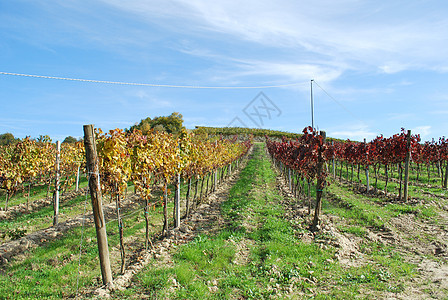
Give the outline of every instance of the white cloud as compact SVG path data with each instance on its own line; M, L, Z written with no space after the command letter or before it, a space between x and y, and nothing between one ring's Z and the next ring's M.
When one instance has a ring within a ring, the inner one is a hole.
M297 82L307 82L311 79L318 78L320 82L328 82L336 79L341 75L342 71L336 69L331 67L314 64L300 64L288 63L274 62L252 61L246 61L244 66L241 67L246 70L240 74L248 76L252 75L283 76L290 78L290 80Z
M389 115L388 120L395 120L404 121L408 120L412 118L415 118L416 115L413 113L390 113L389 112L388 117Z
M344 139L348 139L356 141L363 141L364 137L368 141L369 141L376 137L379 134L372 132L370 128L365 124L357 123L359 124L348 124L343 126L339 126L335 128L329 128L327 136L337 138ZM339 129L343 127L345 129Z
M432 111L431 114L440 115L448 115L448 110L439 110L435 111Z
M419 126L411 129L412 133L415 134L420 134L420 135L423 141L424 140L427 138L430 138L431 130L431 126L427 125L423 125L425 126Z
M391 62L391 63L380 66L379 69L384 73L388 74L392 74L400 72L405 70L409 68L409 65L396 62Z
M277 1L249 0L245 1L229 0L204 1L200 0L145 1L141 0L120 1L116 0L103 0L104 2L119 8L139 15L150 22L157 22L173 29L173 25L166 25L168 19L177 24L181 22L186 26L179 26L177 30L190 33L201 34L211 32L273 48L289 49L296 52L298 57L303 56L303 62L307 59L306 53L319 55L331 63L337 61L348 63L347 67L358 69L360 65L378 68L387 73L394 73L410 68L447 69L448 52L441 50L446 49L448 32L447 21L443 13L438 14L425 2L415 3L406 8L396 3L373 2L354 0L332 1L326 0L310 1L293 1L289 0Z
M151 107L156 108L170 108L174 107L173 103L165 99L156 98L146 91L144 90L137 90L134 95L139 99L145 104L145 108L149 103ZM135 103L131 103L131 105L135 105Z

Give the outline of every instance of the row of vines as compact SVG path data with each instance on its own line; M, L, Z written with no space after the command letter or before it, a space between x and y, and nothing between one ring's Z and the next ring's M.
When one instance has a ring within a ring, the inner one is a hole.
M342 143L334 143L332 151L333 153L332 158L339 162L340 167L339 176L342 177L342 167L345 163L347 180L353 182L353 169L357 166L358 178L359 183L359 174L361 166L365 170L373 169L375 178L374 189L377 190L377 184L380 171L384 170L382 173L385 180L385 192L387 192L387 187L390 177L391 170L397 169L398 179L400 183L399 198L403 197L401 187L403 179L404 164L408 151L410 156L410 164L416 175L413 181L423 183L421 178L422 172L426 171L428 185L431 181L432 168L436 170L436 175L440 180L440 186L447 189L448 169L448 140L443 137L436 141L421 143L420 136L411 134L402 129L402 132L391 137L387 138L379 136L369 142L362 143L349 141ZM335 165L333 166L334 177L336 175ZM349 166L351 169L351 175L349 176ZM366 188L369 189L368 183Z
M28 190L28 198L33 187L37 185L47 185L47 197L56 174L56 155L60 154L59 171L59 178L65 178L60 188L63 192L73 185L75 181L74 173L75 175L80 168L85 166L84 147L81 141L73 144L63 143L59 154L54 143L48 142L38 142L27 137L15 144L0 147L0 189L6 190L6 198L4 210L8 210L8 200L12 197L19 191ZM28 200L27 207L30 205Z
M133 184L135 193L143 203L144 216L146 225L145 248L151 247L149 213L151 208L161 206L163 210L163 224L162 235L167 235L169 226L168 209L169 195L175 190L174 201L179 203L181 182L186 188L185 216L188 216L190 208L197 205L203 195L204 187L206 195L216 188L217 184L224 180L238 164L241 158L246 155L252 144L250 139L244 142L237 142L236 137L230 140L221 138L210 139L184 131L177 135L154 130L144 135L141 131L126 132L118 128L105 133L99 128L95 132L96 155L98 162L98 170L94 173L87 170L85 141L72 144L63 143L59 152L55 143L38 141L26 138L13 145L0 147L0 188L6 192L6 201L3 209L8 210L8 200L18 192L28 190L28 196L33 188L39 185L48 185L48 190L61 178L63 183L60 188L63 192L79 179L79 173L84 173L89 181L92 176L98 176L99 189L103 195L107 195L116 203L116 212L120 241L121 269L123 273L125 265L124 225L122 211L122 202L127 192L129 184ZM180 208L175 206L173 211L175 228L180 225ZM60 205L53 200L53 206Z
M210 178L213 182L212 186L216 186L217 173L231 170L232 164L238 161L247 153L251 146L251 140L240 143L231 140L219 139L212 141L184 132L178 136L163 132L156 132L146 135L137 130L131 133L127 133L120 129L115 129L107 133L97 130L97 149L102 190L116 199L117 214L120 238L120 245L122 261L121 271L124 272L125 258L123 239L123 224L120 217L121 200L129 181L133 182L137 193L146 201L144 207L146 228L145 247L150 246L148 210L159 202L163 207L163 214L164 220L162 234L166 236L168 228L168 186L171 182L175 185L176 195L178 203L178 193L181 180L187 182L186 211L188 216L189 202L189 197L192 179L196 179L196 188L200 178L203 186L207 174L207 191ZM161 187L164 196L160 199L152 197L152 192L155 187ZM173 215L180 215L179 208L175 206ZM179 226L179 218L175 219L175 226Z
M339 174L341 178L344 164L346 168L347 180L353 181L353 171L356 166L360 183L360 169L364 170L367 181L366 188L369 193L369 170L373 170L375 178L374 189L376 193L380 169L384 167L385 193L386 193L391 169L396 169L398 174L399 188L398 198L402 200L404 187L408 185L408 179L403 183L403 177L405 173L405 162L408 161L408 169L413 168L416 175L414 179L418 183L422 171L426 166L428 181L431 176L431 168L436 169L443 188L447 188L448 168L448 140L444 138L434 141L422 143L419 135L412 135L411 131L405 132L404 128L400 133L388 138L380 136L369 142L355 142L351 141L326 143L325 132L318 133L310 127L303 129L303 134L300 138L293 140L284 139L280 142L272 140L266 137L268 151L277 167L281 170L289 185L289 189L295 193L302 193L307 189L309 199L312 184L316 184L316 209L313 227L317 225L320 208L322 191L328 183L327 177L330 163L332 163L333 176L336 177L337 173L336 162L340 165ZM311 199L308 204L311 213ZM351 167L351 177L347 168Z

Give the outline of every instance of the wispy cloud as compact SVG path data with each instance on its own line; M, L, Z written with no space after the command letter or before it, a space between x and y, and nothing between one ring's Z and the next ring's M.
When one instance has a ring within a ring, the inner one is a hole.
M42 5L59 31L48 31L48 24L37 19L22 18L29 28L37 26L44 35L35 35L30 30L28 35L19 37L48 49L57 44L72 44L97 47L111 48L129 59L135 59L135 53L140 53L139 58L145 60L149 48L163 38L163 31L169 34L181 33L185 42L199 38L206 38L211 41L222 42L229 39L235 45L240 42L242 48L249 46L252 51L225 53L211 43L191 46L189 50L181 47L178 51L195 56L213 60L218 64L207 70L217 76L207 78L218 80L227 79L231 81L238 77L265 76L280 80L295 81L317 79L323 82L336 80L348 70L376 71L392 74L409 69L424 69L445 72L448 68L448 52L440 50L448 48L448 22L443 14L436 14L422 3L414 3L420 13L415 19L409 17L409 11L394 3L371 3L367 1L351 0L332 1L328 0L305 1L280 0L275 2L264 0L248 0L243 2L235 0L217 0L212 2L200 0L127 0L103 0L80 7L76 1L66 1ZM127 19L137 19L142 26L129 25L125 22L115 22L111 16ZM280 49L290 60L276 59L274 53ZM223 57L232 64L226 68L219 64ZM154 31L154 23L161 28L160 32ZM233 67L236 75L225 72ZM256 49L257 45L263 48L264 54ZM87 37L91 43L86 43L82 36ZM107 13L97 15L99 9ZM48 43L37 42L36 39L48 41ZM69 32L71 39L64 38ZM9 22L17 25L23 22Z
M163 99L158 98L152 95L146 90L137 90L134 95L139 99L142 101L145 106L149 105L154 108L172 108L175 106L169 100ZM132 104L135 105L135 104L136 103Z
M392 74L400 72L410 68L410 65L408 64L404 64L397 62L392 62L381 65L380 64L379 68L381 71L387 74Z
M443 14L435 14L425 3L415 4L420 13L415 19L409 17L409 11L394 3L373 3L355 0L333 1L326 0L314 1L254 1L219 0L211 2L198 0L156 1L131 0L125 2L116 0L103 0L104 2L124 10L141 15L151 22L175 18L188 21L189 27L177 30L191 30L191 32L213 32L238 38L242 41L251 42L274 48L289 48L306 58L306 53L317 54L331 62L336 61L349 62L350 68L358 68L360 64L375 67L386 73L393 73L412 68L446 68L448 54L440 50L446 48L448 43L446 39L448 22Z
M388 120L395 120L404 121L408 120L412 118L415 118L416 115L413 113L389 113L388 116Z
M295 82L301 85L280 89L271 89L273 98L284 105L285 119L276 121L272 126L294 129L296 124L308 120L310 79L314 79L329 95L317 87L314 91L317 116L326 120L318 125L330 125L329 134L354 139L373 138L376 131L388 132L403 126L438 135L445 134L443 123L448 110L445 74L448 70L448 34L447 3L436 0L407 1L325 0L306 1L302 0L249 0L245 1L229 0L110 0L84 1L82 6L75 0L47 0L43 1L5 1L0 12L0 45L5 71L104 80L185 85L224 86L244 86L277 85ZM29 122L0 120L1 129L28 127L20 132L32 130L48 133L56 131L79 132L82 124L89 122L112 128L133 123L147 116L164 115L176 110L201 123L226 125L253 95L247 90L201 90L187 91L150 88L48 81L19 78L8 78L0 81L3 115L16 119L37 119ZM92 110L81 109L83 103L91 103ZM292 119L287 120L287 109Z
M411 129L413 134L420 134L420 135L423 141L424 140L430 138L431 130L432 127L428 125L424 125L422 126L418 126L414 128Z
M432 111L431 114L440 115L448 115L448 110L439 110L435 111Z
M356 124L347 124L333 128L328 129L328 136L343 139L348 139L358 141L362 141L365 137L367 141L369 141L374 138L379 134L372 131L367 124L358 123Z

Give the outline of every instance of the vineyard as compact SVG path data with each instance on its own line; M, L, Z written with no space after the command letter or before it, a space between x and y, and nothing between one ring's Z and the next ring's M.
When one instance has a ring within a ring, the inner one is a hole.
M364 184L368 193L370 189L370 175L373 171L375 181L373 193L378 193L378 181L380 177L384 182L384 194L388 193L388 180L399 180L399 200L405 197L402 192L403 188L408 185L409 176L404 183L403 178L405 172L414 171L410 175L414 186L426 185L431 186L437 185L441 188L447 189L448 173L448 140L440 138L438 142L430 142L420 143L420 137L404 131L389 138L379 136L368 143L345 141L347 142L333 142L325 144L325 136L319 136L309 127L304 129L303 136L296 140L276 142L267 139L267 146L271 155L285 166L289 172L294 171L297 177L296 186L301 181L312 181L319 178L322 183L317 189L323 189L326 184L325 180L328 174L328 162L331 166L334 179L338 173L341 181L343 170L345 164L346 180L354 184L354 168L357 173L356 183L361 183L360 173L361 169L365 173ZM327 163L326 169L318 170L318 161ZM425 171L426 179L421 175ZM395 170L399 173L394 178Z
M380 136L369 142L337 141L307 126L302 134L275 140L265 134L265 142L254 144L249 133L247 141L239 142L237 137L225 139L218 130L190 133L183 131L175 135L160 131L146 133L117 129L106 132L85 125L84 142L58 144L26 138L15 144L0 147L1 224L0 235L0 299L61 298L204 299L339 298L429 298L444 299L448 293L448 235L448 199L446 195L448 172L448 142L445 138L422 143L419 136L405 130L388 138Z
M268 136L272 138L280 138L284 137L291 138L296 138L300 137L300 134L273 130L254 128L228 127L220 127L222 128L214 127L197 126L193 131L197 134L206 134L212 136L217 136L221 135L226 136L248 136L252 135L255 137L262 137Z

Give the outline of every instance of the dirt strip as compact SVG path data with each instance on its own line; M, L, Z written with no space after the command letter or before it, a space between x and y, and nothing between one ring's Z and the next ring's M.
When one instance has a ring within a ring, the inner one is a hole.
M102 286L93 291L87 291L84 295L88 298L102 299L111 297L111 292L115 290L124 290L131 285L133 276L153 261L152 268L165 267L173 265L172 258L170 253L174 248L191 241L202 232L209 234L222 228L225 221L221 214L221 203L227 200L231 188L239 178L240 171L245 167L247 160L244 160L236 171L223 183L218 186L215 192L212 192L191 214L188 218L183 221L179 228L170 230L167 237L161 238L154 243L152 249L147 251L143 249L134 255L136 258L135 262L131 264L126 268L125 272L114 279L114 285L109 289L104 286ZM173 277L173 289L179 285ZM251 149L248 155L251 153Z
M9 207L7 211L0 210L0 220L7 219L11 219L18 215L28 214L34 211L37 211L45 207L52 205L53 200L51 197L39 199L30 202L28 210L25 203ZM78 190L78 192L74 191L69 191L62 195L60 199L60 203L63 203L78 196L83 195L87 191L87 187Z
M346 221L336 216L321 215L321 233L325 233L324 236L330 236L330 239L316 240L314 234L310 232L302 233L301 240L320 243L321 247L334 246L337 250L336 258L342 266L360 266L365 264L372 263L360 250L363 243L370 242L375 242L394 247L404 260L417 266L418 275L404 284L405 288L402 293L382 292L380 298L385 299L447 299L448 295L448 214L442 210L436 220L423 220L418 218L413 214L403 214L391 219L382 231L371 228L366 228L367 232L366 236L362 238L351 234L338 232L337 224L345 224ZM295 198L289 190L288 185L278 171L278 187L285 199L284 205L286 213L286 217L299 226L303 226L304 223L311 224L311 217L301 201ZM339 201L344 199L332 199L335 195L327 194L327 198L322 201ZM371 291L365 291L367 296ZM370 296L378 298L376 294Z
M19 239L9 241L0 245L0 267L5 264L17 255L26 254L26 251L35 248L39 247L62 236L66 232L73 228L80 226L84 223L86 225L93 225L93 214L88 214L86 215L81 215L51 227L31 233ZM138 195L131 195L121 202L123 211L139 209L143 202ZM106 221L113 219L116 215L115 203L111 203L103 206L104 213ZM90 200L88 200L87 209L90 210Z

